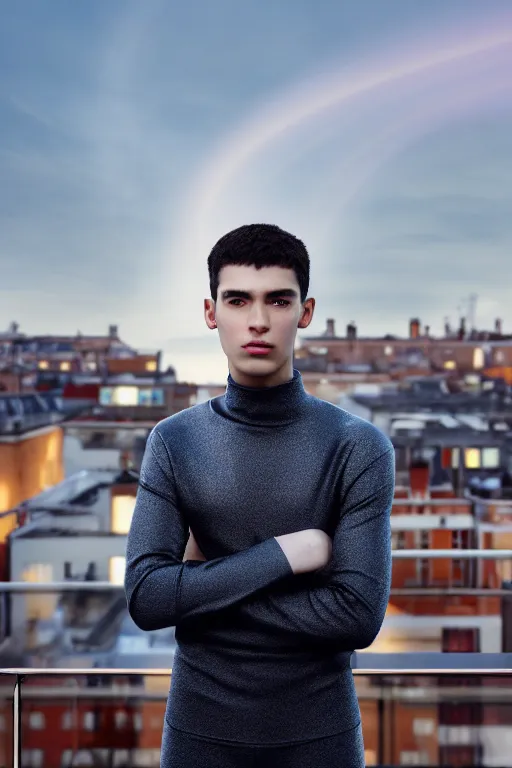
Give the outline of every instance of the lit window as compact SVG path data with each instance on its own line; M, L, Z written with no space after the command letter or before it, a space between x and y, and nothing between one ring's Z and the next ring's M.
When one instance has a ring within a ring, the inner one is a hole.
M145 369L150 372L155 372L157 369L157 362L153 360L151 361L147 361L145 365Z
M505 359L504 351L497 349L494 354L494 359L496 363L503 363Z
M48 369L49 366L48 361L42 360L38 362L38 365L39 369L44 370Z
M448 360L444 362L444 368L447 370L452 370L456 369L456 365L455 361L451 360Z
M124 581L126 565L126 560L124 556L115 556L110 558L109 563L109 579L110 583L117 585L123 585Z
M387 356L389 356L393 354L393 347L389 345L386 345L384 348L384 354Z
M480 449L476 448L468 448L464 450L465 464L466 469L479 469L481 466L480 453Z
M60 370L63 371L70 371L71 367L71 363L68 361L64 361L60 363Z
M500 465L500 452L499 448L495 447L488 447L482 449L482 468L489 469L497 469Z
M484 367L485 361L485 357L484 352L482 348L475 348L473 354L473 365L474 369L480 369Z
M117 495L112 497L112 509L111 532L119 534L127 534L129 531L135 505L135 496Z
M122 406L136 406L138 403L138 388L133 386L121 386L114 388L112 394L112 404Z

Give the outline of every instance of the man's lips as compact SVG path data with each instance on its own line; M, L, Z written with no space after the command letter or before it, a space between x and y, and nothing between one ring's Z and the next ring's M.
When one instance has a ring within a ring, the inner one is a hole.
M267 344L255 342L251 342L243 347L249 354L256 355L268 355L273 347Z

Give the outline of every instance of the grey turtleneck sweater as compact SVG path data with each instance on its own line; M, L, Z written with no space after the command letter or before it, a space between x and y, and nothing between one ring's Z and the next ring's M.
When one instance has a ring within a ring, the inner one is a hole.
M125 587L130 615L141 629L150 630L175 626L177 645L165 721L174 727L209 738L248 744L285 744L332 735L357 726L360 716L350 665L351 652L370 645L380 630L389 596L391 567L390 514L394 490L394 452L391 442L371 424L305 392L300 372L294 370L293 379L277 387L243 388L229 376L226 394L175 414L159 423L150 434L143 461L136 504L128 539ZM324 570L295 576L275 537L307 528L321 528L333 538L332 560ZM182 561L190 527L207 561Z

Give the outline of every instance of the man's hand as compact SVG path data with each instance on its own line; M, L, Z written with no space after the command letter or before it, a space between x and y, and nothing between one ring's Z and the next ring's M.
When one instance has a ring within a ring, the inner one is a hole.
M189 528L190 534L186 547L183 558L183 562L188 560L203 561L207 561L204 555L199 548L196 541L194 536L191 530Z

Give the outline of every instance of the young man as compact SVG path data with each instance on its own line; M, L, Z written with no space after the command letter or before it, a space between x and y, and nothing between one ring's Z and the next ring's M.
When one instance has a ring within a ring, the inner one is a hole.
M128 538L125 586L130 615L144 631L175 626L177 644L162 741L161 768L363 768L364 756L359 710L350 664L351 652L371 644L381 627L389 595L391 566L390 513L394 490L394 453L390 441L371 424L305 392L300 373L292 367L296 330L310 325L316 301L309 297L309 256L302 241L272 225L248 225L227 234L215 245L208 259L211 299L204 300L207 327L217 330L230 367L226 394L163 419L151 432L142 465L136 505Z

